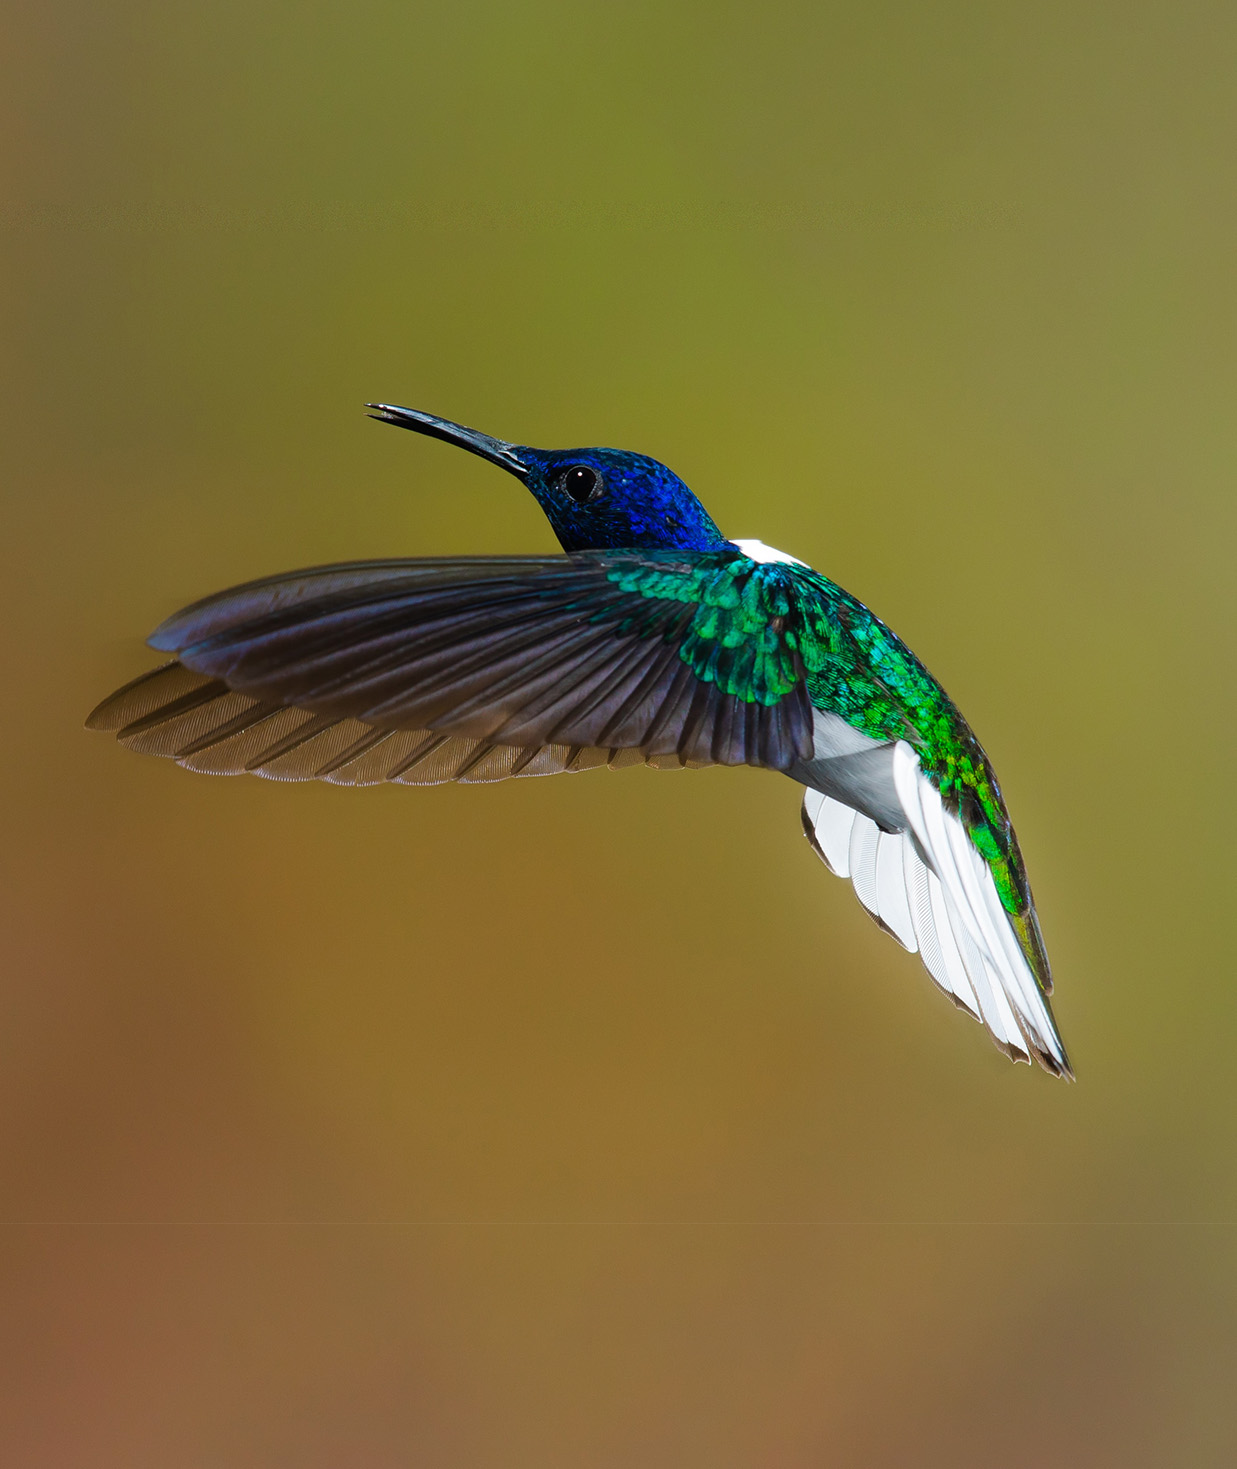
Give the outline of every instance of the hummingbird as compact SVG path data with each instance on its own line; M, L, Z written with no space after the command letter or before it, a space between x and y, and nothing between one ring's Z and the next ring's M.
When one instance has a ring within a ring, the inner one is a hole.
M370 417L459 446L522 480L545 514L565 554L386 559L338 564L275 575L209 596L162 622L148 644L172 657L103 700L86 722L139 752L168 757L191 770L343 785L473 783L639 765L661 769L748 765L780 772L803 787L802 826L812 849L834 874L849 879L864 910L923 964L941 991L983 1025L1006 1056L1073 1078L1050 1005L1051 973L1019 846L991 763L956 706L911 650L865 605L804 562L753 539L728 539L685 483L665 465L642 454L601 447L550 451L509 443L422 411L376 402Z

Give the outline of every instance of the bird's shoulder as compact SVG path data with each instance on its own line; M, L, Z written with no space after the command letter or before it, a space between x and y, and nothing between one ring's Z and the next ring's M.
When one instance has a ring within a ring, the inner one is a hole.
M722 655L743 674L731 692L769 704L803 683L815 707L838 713L863 732L879 739L902 738L912 731L907 713L929 703L939 688L897 638L859 601L806 563L757 541L739 540L720 548L698 549L645 548L577 553L573 561L590 564L609 584L608 597L616 594L639 603L672 601L690 606L692 614L684 627L683 657L705 681L714 681Z

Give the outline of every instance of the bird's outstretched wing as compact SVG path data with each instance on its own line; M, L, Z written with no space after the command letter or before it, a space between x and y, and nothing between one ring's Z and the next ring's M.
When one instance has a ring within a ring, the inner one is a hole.
M115 732L121 743L139 752L169 757L188 770L225 775L252 774L283 781L321 780L341 785L475 783L643 763L678 768L681 762L665 757L646 757L639 751L594 748L555 743L522 747L493 745L490 741L426 730L405 730L325 715L235 692L220 680L194 673L176 660L144 674L109 697L91 714L88 727Z
M1006 1054L1070 1074L1047 1000L1051 984L1016 843L987 761L953 705L909 651L853 599L805 568L756 563L737 550L702 553L659 551L584 552L568 556L384 561L328 567L270 578L210 597L167 620L149 641L176 658L116 692L87 721L133 747L199 770L340 783L482 781L640 763L666 767L744 763L784 771L809 786L803 820L815 847L833 870L851 878L866 908L908 948L918 949L938 985L984 1022ZM953 784L943 800L943 770Z
M767 591L756 567L738 553L606 552L569 556L381 561L329 567L265 579L207 598L166 621L149 641L177 659L131 683L98 706L88 721L141 751L168 756L193 769L342 783L476 781L645 762L664 767L744 763L785 770L811 750L813 714L796 657L778 627L778 591ZM736 619L759 636L735 635Z

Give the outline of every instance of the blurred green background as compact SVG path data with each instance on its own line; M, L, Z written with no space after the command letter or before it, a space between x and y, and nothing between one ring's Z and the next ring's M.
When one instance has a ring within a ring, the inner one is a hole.
M0 857L0 1309L8 1464L678 1466L1231 1464L1237 1456L1234 1230L1237 1162L1231 805L1233 480L1237 462L1237 12L1222 3L567 3L17 5L4 13L1 646L6 704ZM967 712L998 767L1035 883L1077 1086L1009 1066L809 854L791 783L757 771L631 772L477 787L348 791L196 777L81 730L95 701L153 662L141 639L177 606L236 581L301 565L371 556L553 549L532 498L479 460L366 421L371 397L423 407L522 443L630 446L670 462L728 531L788 548L860 595L916 649Z

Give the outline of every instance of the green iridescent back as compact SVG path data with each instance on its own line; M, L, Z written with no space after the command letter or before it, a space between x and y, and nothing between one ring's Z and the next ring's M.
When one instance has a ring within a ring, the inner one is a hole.
M699 603L680 654L699 677L746 701L773 705L804 680L813 706L837 714L858 731L878 740L907 740L916 749L921 765L950 807L958 812L973 842L990 867L1002 901L1035 968L1047 973L1021 854L992 767L972 731L946 692L902 641L863 604L822 575L799 564L755 562L737 551L707 553L641 552L629 559L615 552L608 576L623 589L652 599Z

